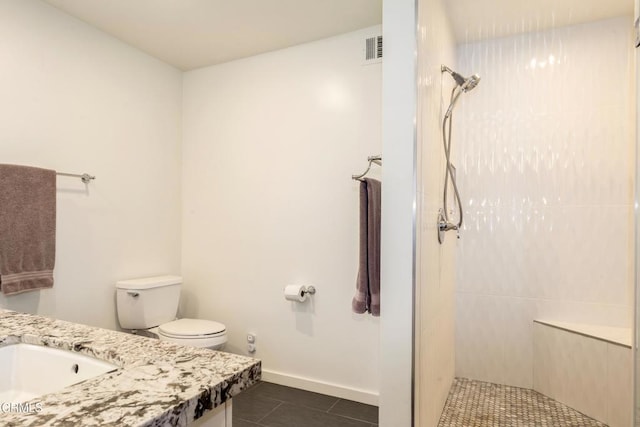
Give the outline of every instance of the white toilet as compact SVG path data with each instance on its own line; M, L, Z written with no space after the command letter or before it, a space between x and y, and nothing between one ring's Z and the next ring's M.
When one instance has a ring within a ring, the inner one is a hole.
M197 319L176 319L182 282L182 278L178 276L160 276L154 277L120 281L116 282L117 294L117 310L120 326L124 329L133 331L145 330L158 336L160 340L196 347L218 350L222 349L227 340L225 325L219 322Z

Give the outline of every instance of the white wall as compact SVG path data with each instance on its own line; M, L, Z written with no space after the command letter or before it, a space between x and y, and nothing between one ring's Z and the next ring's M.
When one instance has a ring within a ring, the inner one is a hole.
M417 338L419 342L416 346L418 396L416 400L419 418L417 425L425 427L437 425L454 377L455 361L455 294L454 257L456 241L456 232L448 232L442 246L437 240L437 219L439 210L442 206L442 194L444 182L445 158L441 134L441 122L448 97L454 83L450 76L441 72L441 64L456 69L455 44L444 2L440 0L423 0L418 3L418 92L417 137L419 221L416 234L418 244L417 259Z
M0 306L108 328L117 328L113 285L117 279L180 271L180 140L181 76L180 72L39 1L33 0L2 0L0 4L0 118L0 157L2 162L49 168L64 172L94 174L98 178L86 187L79 179L58 177L57 249L54 289L0 298Z
M640 78L639 55L638 48L635 48L633 56L635 64L635 74L633 77L635 87L633 91L635 98L634 104L635 108L635 117L633 118L635 122L635 136L634 140L636 165L635 169L634 192L634 200L635 204L634 215L634 254L633 261L634 265L633 290L633 313L634 315L632 328L633 334L632 356L633 362L632 370L634 387L633 392L633 419L635 423L640 415L640 351L638 351L638 343L640 343L640 276L637 271L640 264L640 211L637 207L640 200L640 171L638 167L640 163L639 133L640 115ZM634 18L640 17L640 0L634 0Z
M247 332L257 334L257 357L262 360L265 379L376 403L379 385L379 319L350 313L358 262L358 183L350 177L365 170L367 156L381 152L381 64L363 66L361 58L365 35L380 34L380 27L360 31L249 58L184 73L183 172L183 314L225 322L229 334L228 350L245 354ZM284 300L283 289L286 284L315 284L318 293L306 304L295 304Z
M458 66L463 74L479 73L482 79L478 87L464 96L457 112L453 144L458 146L460 186L465 202L466 224L459 245L457 264L457 348L456 375L524 387L532 386L532 320L536 318L626 327L632 323L633 240L632 203L634 160L634 134L632 18L626 17L463 45L458 48Z
M416 88L416 5L414 0L383 1L383 21L385 49L383 67L383 155L384 159L382 197L383 203L382 218L381 313L380 342L380 402L379 425L385 427L412 426L414 411L413 392L413 353L414 319L413 313L414 271L414 225L416 194L416 151L415 146Z

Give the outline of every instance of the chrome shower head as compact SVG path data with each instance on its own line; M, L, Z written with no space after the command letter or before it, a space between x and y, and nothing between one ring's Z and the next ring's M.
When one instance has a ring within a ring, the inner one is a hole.
M477 74L473 74L473 75L466 79L464 83L460 86L463 92L467 92L471 90L477 86L480 80L480 78Z
M453 78L462 91L463 92L467 92L471 90L477 86L480 80L480 78L477 74L473 74L471 77L465 78L445 65L441 65L441 72L448 72Z

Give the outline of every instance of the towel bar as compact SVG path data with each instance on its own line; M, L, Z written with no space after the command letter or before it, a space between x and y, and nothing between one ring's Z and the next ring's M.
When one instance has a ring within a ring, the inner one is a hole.
M56 173L58 176L62 176L75 177L81 178L82 182L86 184L90 183L90 181L95 179L97 177L87 174L88 173L79 174L75 174L58 172Z
M379 155L375 156L369 156L367 160L368 160L368 166L364 173L357 175L352 175L352 179L357 180L362 180L363 177L367 175L367 174L371 168L372 163L374 163L380 166L382 165L382 157Z

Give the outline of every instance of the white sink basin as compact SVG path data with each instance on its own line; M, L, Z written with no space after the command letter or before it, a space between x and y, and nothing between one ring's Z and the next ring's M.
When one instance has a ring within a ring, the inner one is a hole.
M116 365L74 352L48 347L21 343L0 347L0 402L20 403L48 393L52 393L79 382L113 371L117 369Z

